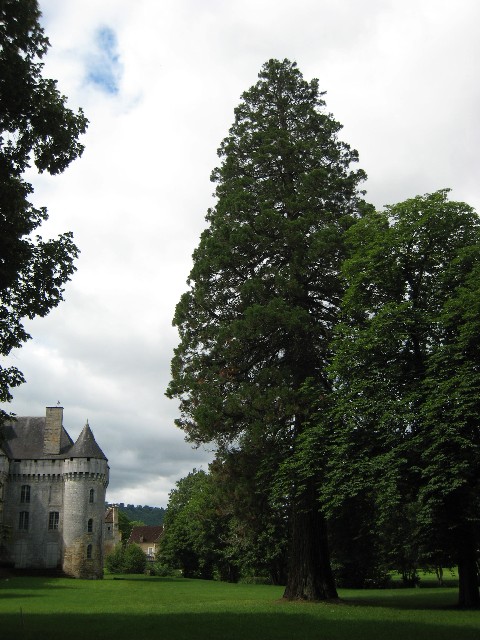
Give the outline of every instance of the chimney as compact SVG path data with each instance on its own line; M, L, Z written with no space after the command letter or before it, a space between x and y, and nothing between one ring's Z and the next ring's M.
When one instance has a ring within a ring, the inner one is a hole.
M63 407L57 406L53 407L46 407L46 415L43 452L46 455L58 455L60 452L60 444L63 420Z

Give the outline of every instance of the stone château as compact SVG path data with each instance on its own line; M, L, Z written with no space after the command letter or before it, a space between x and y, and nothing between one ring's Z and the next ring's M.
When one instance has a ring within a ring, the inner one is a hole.
M23 569L60 569L67 575L80 578L103 578L103 532L105 508L105 494L109 479L109 468L107 458L97 443L87 422L75 443L63 426L63 407L46 407L46 417L19 417L0 426L0 565Z

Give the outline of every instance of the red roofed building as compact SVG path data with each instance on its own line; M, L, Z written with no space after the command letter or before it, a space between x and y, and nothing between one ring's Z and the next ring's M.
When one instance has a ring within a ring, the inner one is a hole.
M143 525L145 526L134 526L128 540L128 544L137 544L145 553L148 561L153 561L156 553L159 547L159 543L164 531L163 525L149 526Z

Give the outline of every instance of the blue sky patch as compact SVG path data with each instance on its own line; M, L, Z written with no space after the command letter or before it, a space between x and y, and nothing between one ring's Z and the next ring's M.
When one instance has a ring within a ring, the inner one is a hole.
M103 91L109 94L117 94L119 90L119 82L121 74L121 65L119 59L117 38L115 33L110 27L104 26L97 30L95 37L95 50L89 58L88 62L87 77L87 81L93 84Z

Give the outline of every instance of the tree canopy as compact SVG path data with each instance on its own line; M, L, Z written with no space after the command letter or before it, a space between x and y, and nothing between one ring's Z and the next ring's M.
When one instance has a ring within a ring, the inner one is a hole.
M356 495L367 485L374 490L381 527L401 512L415 512L415 530L410 530L410 546L417 544L458 564L460 584L459 604L473 606L480 605L476 561L479 540L480 502L480 439L478 404L480 381L478 374L478 279L480 259L480 222L474 210L464 203L448 201L448 192L444 190L414 198L363 217L348 233L351 253L343 268L347 285L340 322L336 328L335 357L331 371L336 389L334 406L337 417L335 441L331 449L329 486L331 503L341 503L346 497Z
M221 561L223 521L216 508L215 491L211 476L201 470L194 470L176 483L176 488L171 491L165 517L165 529L157 556L157 560L161 565L181 570L184 577L197 577L210 580Z
M330 387L326 369L330 355L329 344L342 293L339 272L344 253L343 235L364 206L357 188L365 173L349 168L358 160L357 153L337 138L341 125L328 113L317 80L305 81L295 62L271 60L261 68L258 82L242 96L232 127L218 150L221 164L211 175L216 185L217 204L207 214L208 225L193 256L194 263L188 282L189 288L177 305L174 321L180 332L180 343L175 352L168 395L179 398L181 415L177 423L193 442L214 441L221 449L244 449L264 447L271 452L273 466L277 469L295 453L297 439L308 429L311 410L310 395L303 392L305 383L314 384L318 397L329 393ZM290 562L286 594L290 598L322 599L337 596L329 564L325 523L317 501L316 478L308 478L291 491L291 521Z
M81 109L76 114L66 106L66 98L58 92L55 80L42 77L43 59L50 45L40 24L40 11L36 0L4 0L0 5L0 355L7 356L13 348L18 348L30 337L22 324L23 319L45 315L62 300L63 288L75 269L73 262L79 253L69 231L54 239L44 241L40 236L31 237L33 233L48 217L46 207L35 208L29 200L33 190L32 185L25 181L24 172L33 164L40 173L46 171L53 175L60 173L76 158L82 154L83 146L77 139L86 131L87 121ZM10 389L24 382L23 376L16 367L1 367L0 372L0 402L11 401Z

